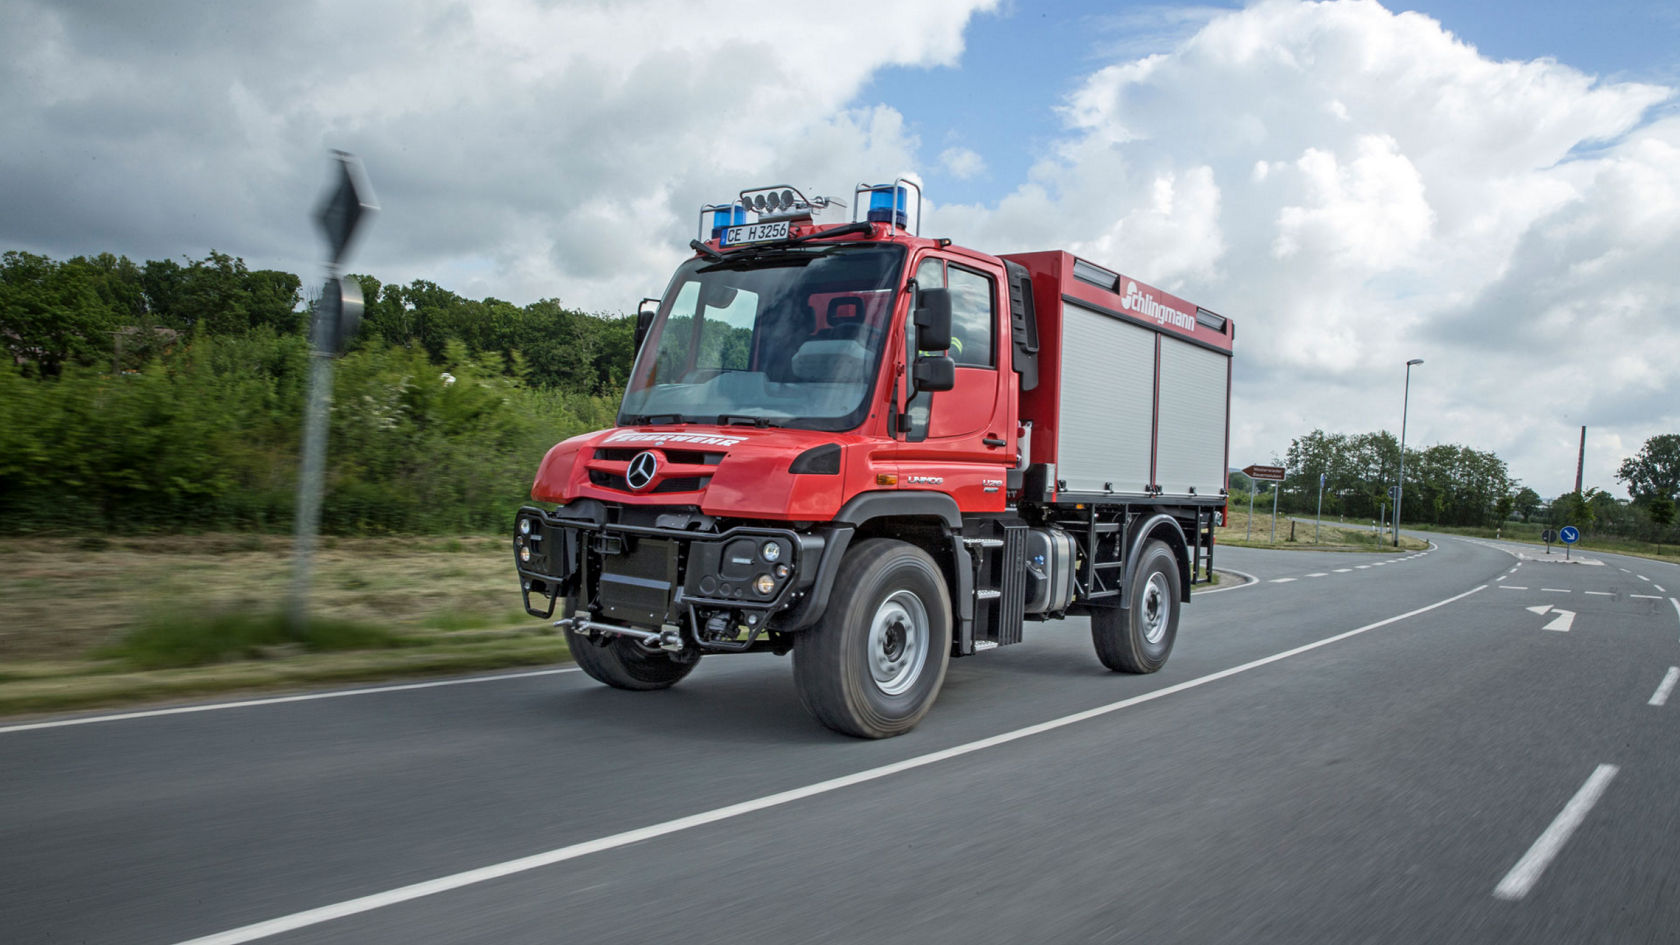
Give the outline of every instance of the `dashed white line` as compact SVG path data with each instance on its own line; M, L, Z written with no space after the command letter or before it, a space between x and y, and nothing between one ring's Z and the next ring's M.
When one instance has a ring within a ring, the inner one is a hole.
M1637 578L1643 581L1650 582L1650 580L1647 576L1643 575L1636 575Z
M1301 654L1443 607L1487 588L1481 585L1435 603L1266 657L1122 700L1018 729L846 775L631 830L307 910L197 938L180 945L238 945L509 876L784 805L960 757L1075 724L1195 688Z
M1631 594L1628 596L1632 599L1644 599L1659 600L1663 598L1659 595Z
M1336 569L1333 569L1333 573L1350 573L1352 569L1348 568L1340 568Z
M1520 900L1528 894L1546 869L1597 802L1619 769L1616 765L1601 764L1597 768L1525 854L1496 887L1493 894L1497 899Z
M1357 569L1368 569L1372 566L1368 565L1357 565Z
M1657 590L1660 593L1666 593L1666 589L1661 586L1653 583L1653 589Z
M1584 591L1584 594L1595 596L1614 596L1613 592L1593 591Z
M0 727L0 734L126 720L327 699L527 678L579 671L577 667L560 668L406 684L302 694L217 703L73 718Z
M1502 585L1501 589L1521 591L1526 591L1530 588L1526 586L1506 585Z
M1539 589L1543 592L1566 593L1571 593L1571 589L1565 589L1545 587Z
M1680 682L1680 667L1670 667L1662 681L1648 702L1652 706L1663 706L1672 692L1677 682Z
M1288 577L1283 578L1271 579L1270 583L1288 583L1296 581L1296 578Z
M1317 572L1304 575L1308 578L1319 578L1324 577L1329 575L1325 572Z
M1618 568L1622 573L1626 573L1630 574L1632 573L1629 569L1623 568Z

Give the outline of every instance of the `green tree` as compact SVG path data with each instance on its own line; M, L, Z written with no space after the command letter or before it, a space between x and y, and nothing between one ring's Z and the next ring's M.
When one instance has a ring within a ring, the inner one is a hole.
M1637 498L1658 495L1673 499L1680 495L1680 434L1661 434L1647 439L1636 456L1624 459L1617 473L1617 479L1625 483L1632 497Z
M1524 486L1514 495L1514 504L1515 510L1521 517L1524 523L1528 523L1543 501L1538 493L1530 487Z

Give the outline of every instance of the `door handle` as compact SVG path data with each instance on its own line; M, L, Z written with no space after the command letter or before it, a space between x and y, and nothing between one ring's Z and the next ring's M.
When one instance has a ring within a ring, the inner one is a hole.
M985 445L993 447L1003 447L1007 445L1005 440L999 437L988 435L981 440Z

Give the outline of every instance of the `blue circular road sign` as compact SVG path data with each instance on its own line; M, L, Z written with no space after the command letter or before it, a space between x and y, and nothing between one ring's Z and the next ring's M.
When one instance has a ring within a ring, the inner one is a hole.
M1579 538L1579 531L1573 526L1564 526L1559 531L1558 536L1560 541L1567 544L1572 544L1577 542Z

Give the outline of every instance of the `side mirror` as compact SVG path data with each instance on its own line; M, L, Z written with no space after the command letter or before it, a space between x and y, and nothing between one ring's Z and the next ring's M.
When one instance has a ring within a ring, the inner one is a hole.
M931 288L920 291L913 321L917 331L916 348L925 351L944 351L951 347L952 311L950 290L942 288Z
M923 356L916 357L913 370L913 378L917 391L950 391L955 385L954 363L952 358L946 355Z
M657 305L658 299L644 298L636 317L634 332L634 350L639 351L650 329L657 312L655 308L646 308L647 303L653 302Z

